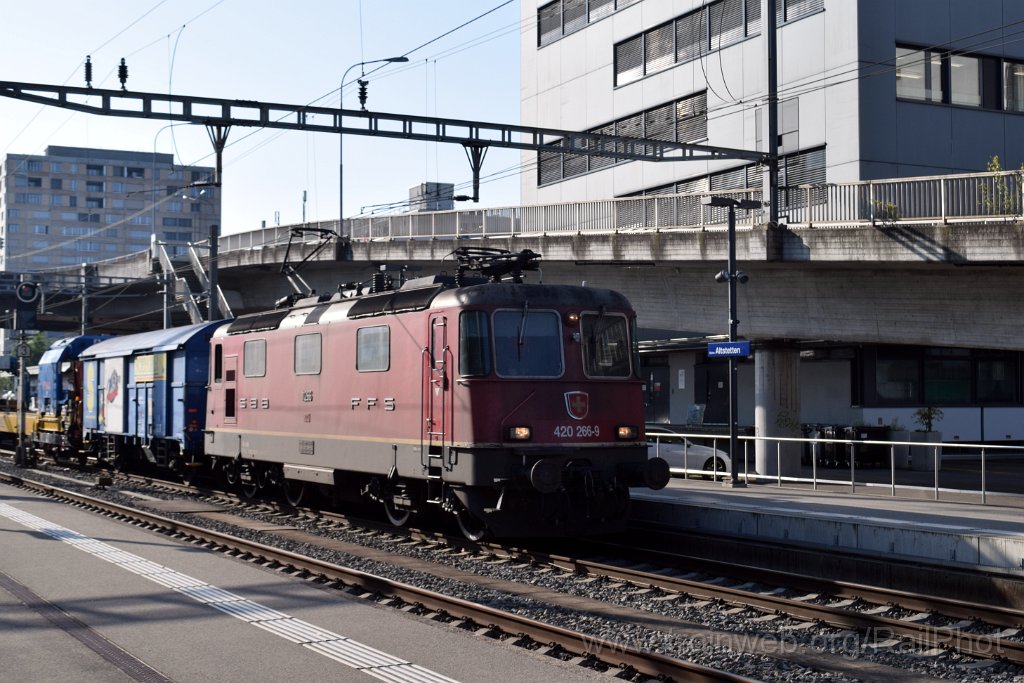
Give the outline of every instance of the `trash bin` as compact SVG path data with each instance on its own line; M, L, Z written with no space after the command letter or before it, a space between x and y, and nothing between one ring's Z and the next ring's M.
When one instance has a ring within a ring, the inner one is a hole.
M830 467L836 467L839 463L838 451L842 448L843 445L825 441L819 444L818 454L819 466ZM820 425L820 438L827 439L837 439L838 428L834 425Z
M889 448L883 444L856 444L856 467L879 467L889 462ZM851 429L851 439L855 441L886 441L889 433L889 428L884 426L859 426Z

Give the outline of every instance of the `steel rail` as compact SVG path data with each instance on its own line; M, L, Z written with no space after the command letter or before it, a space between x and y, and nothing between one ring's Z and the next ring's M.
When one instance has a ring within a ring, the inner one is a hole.
M512 556L540 561L571 571L591 574L711 600L720 600L757 609L764 612L790 616L846 629L869 629L905 638L922 645L952 649L963 654L986 659L996 658L1024 665L1024 642L989 634L971 633L958 628L925 624L884 616L730 587L566 556L518 550L508 551ZM815 578L731 564L698 560L702 563L717 565L716 572L786 586L816 582L821 591L852 599L860 599L922 612L936 611L942 615L1014 628L1024 626L1024 612L1015 610L844 582L827 582ZM674 561L693 559L670 555Z
M0 473L0 480L154 528L192 538L215 546L222 551L230 550L280 564L370 593L398 599L463 621L559 647L576 656L599 661L611 667L628 668L646 676L668 678L679 681L757 683L752 679L599 638L432 591L371 574L303 556L299 554L222 533L10 474Z

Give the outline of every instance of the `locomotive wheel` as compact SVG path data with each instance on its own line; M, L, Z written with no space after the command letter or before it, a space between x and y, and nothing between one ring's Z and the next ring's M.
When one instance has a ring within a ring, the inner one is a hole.
M251 471L248 477L240 473L238 485L239 490L243 497L250 500L256 498L260 491L260 488L257 477L257 473Z
M408 522L412 514L412 510L395 506L392 496L385 496L383 502L383 506L387 517L390 523L397 527L404 527Z
M183 464L180 469L180 476L184 484L191 486L196 479L199 473L199 468Z
M239 481L237 464L233 461L224 462L223 469L226 482L230 485L235 485Z
M306 496L307 492L307 488L305 482L285 479L282 486L285 499L290 506L297 507L302 503Z
M460 530L467 539L474 542L483 539L486 535L488 530L485 524L478 518L466 510L460 510L456 515L456 519Z
M240 492L245 499L255 499L263 488L263 483L266 479L265 471L258 465L254 463L244 463L238 466L238 485Z

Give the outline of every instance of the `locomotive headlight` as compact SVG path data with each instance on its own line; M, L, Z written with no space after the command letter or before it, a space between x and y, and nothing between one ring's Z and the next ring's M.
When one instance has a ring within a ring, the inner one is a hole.
M637 427L633 426L619 426L617 429L616 435L619 440L633 440L637 439L639 431Z
M531 439L532 435L532 431L530 427L526 426L515 426L508 429L508 439L511 441L527 441Z
M579 314L574 312L572 313L567 313L564 319L567 326L574 326L578 325L579 321Z

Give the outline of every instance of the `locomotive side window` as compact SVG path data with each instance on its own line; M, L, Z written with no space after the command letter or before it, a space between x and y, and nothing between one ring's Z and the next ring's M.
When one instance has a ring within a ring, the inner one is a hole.
M495 311L493 319L494 355L497 374L504 377L560 377L563 373L563 357L561 341L561 323L559 315L553 311L530 311L526 305L521 309Z
M628 323L625 316L602 313L583 313L580 320L585 374L589 377L629 377L631 373L631 360L632 348L629 342Z
M316 375L321 373L321 335L317 333L296 336L294 342L294 372L298 375Z
M357 330L357 355L356 362L357 372L388 371L390 362L390 334L388 326L376 326L374 327L361 328Z
M243 369L243 375L246 377L262 377L266 375L266 340L262 339L247 341L244 344Z
M223 378L223 352L222 345L216 344L214 347L214 361L213 380L216 384L222 382Z
M460 315L459 371L461 376L485 376L490 374L490 344L487 315L484 311L467 311Z

